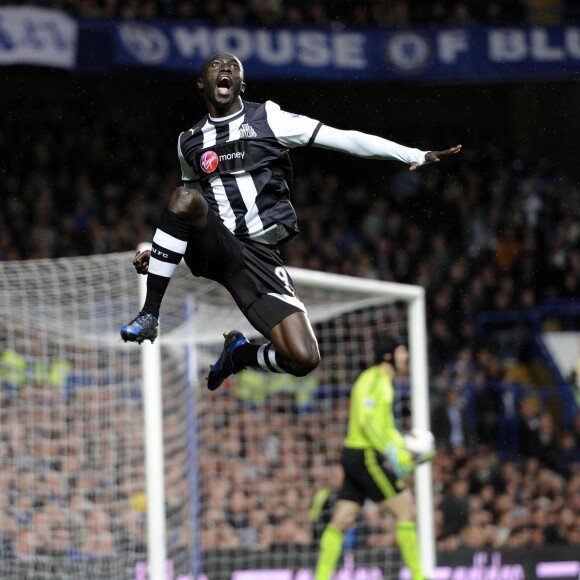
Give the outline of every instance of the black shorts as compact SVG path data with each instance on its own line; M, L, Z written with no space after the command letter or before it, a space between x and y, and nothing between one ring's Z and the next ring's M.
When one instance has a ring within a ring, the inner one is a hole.
M193 274L216 281L228 290L242 312L256 330L265 335L278 323L291 314L301 311L305 312L305 307L296 295L293 282L284 266L278 248L257 242L238 238L228 230L219 217L209 210L207 227L200 232L192 230L184 257L185 262Z
M344 473L344 480L337 499L349 500L362 505L367 498L377 503L393 497L405 489L404 483L400 481L390 469L382 455L373 450L343 448L341 455L341 463Z

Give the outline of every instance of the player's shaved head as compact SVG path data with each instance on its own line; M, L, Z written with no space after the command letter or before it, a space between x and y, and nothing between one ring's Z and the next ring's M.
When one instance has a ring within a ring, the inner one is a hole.
M221 117L238 112L242 107L241 95L245 89L243 66L236 56L227 52L218 52L213 54L204 62L201 75L197 81L197 88L202 91L210 117Z
M241 62L234 54L225 52L217 52L208 57L203 64L201 70L202 77L206 69L210 64L212 62L216 60L235 60L239 65L240 69L243 75L243 66Z

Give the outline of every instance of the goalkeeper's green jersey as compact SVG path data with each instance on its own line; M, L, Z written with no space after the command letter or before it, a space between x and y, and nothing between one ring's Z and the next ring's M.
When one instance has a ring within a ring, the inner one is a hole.
M404 442L403 437L396 427L393 410L394 390L392 378L378 365L370 368L362 373L355 382L351 391L348 429L346 438L344 442L344 447L356 449L372 449L381 453L385 452L388 444L392 443L399 447L403 446Z

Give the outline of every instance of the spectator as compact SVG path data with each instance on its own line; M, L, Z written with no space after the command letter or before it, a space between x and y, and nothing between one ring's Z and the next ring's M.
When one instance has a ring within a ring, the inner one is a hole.
M575 439L573 433L569 432L561 432L557 437L556 447L551 458L551 466L554 471L568 479L573 471L580 469L580 448L575 445Z
M501 416L501 398L500 385L497 380L487 381L484 372L479 371L474 377L474 391L473 395L475 414L475 426L477 441L480 443L497 450L499 443L497 435L499 433ZM489 356L487 352L483 351L479 353L481 358Z
M66 527L62 526L63 527L58 527L52 531L51 540L48 550L48 555L60 558L70 556L72 552L71 550L72 546L70 530Z
M236 532L240 540L240 545L247 545L251 539L244 537L249 534L248 529L250 528L249 515L251 511L249 504L249 499L245 492L241 489L233 489L229 494L226 511L226 521Z
M470 439L468 421L467 415L462 403L460 392L452 385L444 392L444 400L440 405L435 408L432 419L432 430L438 445L442 445L449 449L465 447L470 448Z
M468 483L462 479L458 479L451 482L449 491L445 496L440 506L441 511L443 515L443 537L457 535L469 524L469 520Z
M538 446L534 455L539 459L541 464L547 467L553 468L554 464L554 459L557 449L557 433L552 415L548 412L544 412L539 416L538 435Z
M531 395L523 395L519 402L518 425L518 440L519 454L524 457L530 457L535 456L539 447L539 425L540 423L539 416L534 410L535 398Z
M12 552L17 559L23 561L33 561L37 555L39 547L37 537L32 530L24 526L20 526L17 530L12 547Z

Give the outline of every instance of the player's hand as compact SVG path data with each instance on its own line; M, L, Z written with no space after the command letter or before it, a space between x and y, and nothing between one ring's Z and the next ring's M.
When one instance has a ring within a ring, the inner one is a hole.
M425 164L437 162L441 161L442 158L459 153L462 148L461 144L443 151L430 151L425 154ZM409 167L410 171L414 171L422 166L418 163L414 162Z
M145 275L148 273L149 263L151 252L150 250L146 250L141 252L137 251L133 260L133 265L137 273Z
M411 453L403 447L399 447L391 443L388 446L385 455L393 470L396 476L401 479L406 477L414 470L415 464Z
M413 461L415 465L419 465L432 461L435 457L437 453L435 449L424 453L413 455Z

